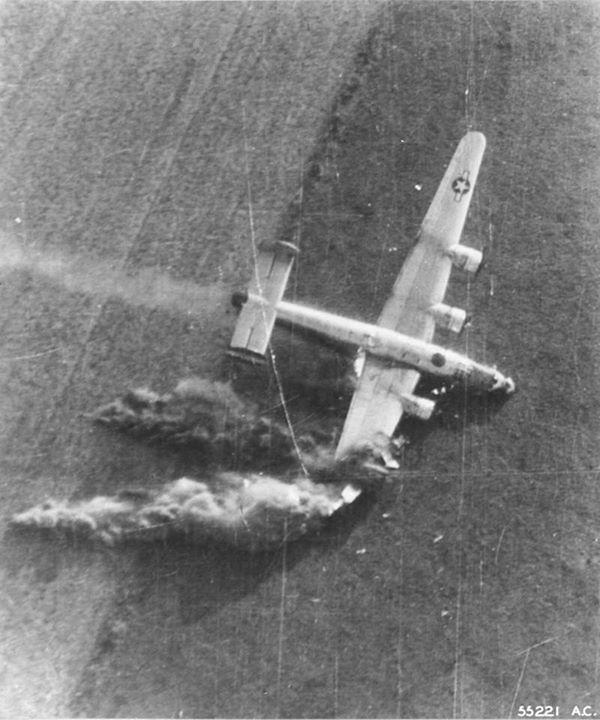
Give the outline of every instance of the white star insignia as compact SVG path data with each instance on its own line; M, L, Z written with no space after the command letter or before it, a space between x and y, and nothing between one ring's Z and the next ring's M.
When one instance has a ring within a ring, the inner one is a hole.
M468 192L470 188L470 184L469 180L462 176L454 180L452 184L452 188L454 192L458 195L462 196Z

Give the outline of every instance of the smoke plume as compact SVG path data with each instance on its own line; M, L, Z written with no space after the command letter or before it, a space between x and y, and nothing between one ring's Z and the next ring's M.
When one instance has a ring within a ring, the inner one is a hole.
M357 498L361 491L351 485L326 485L313 482L306 477L294 478L289 482L260 474L242 476L236 473L220 473L209 482L182 478L157 490L125 490L114 496L99 496L86 500L68 502L52 500L11 517L14 527L44 529L113 545L129 541L152 541L181 535L191 542L218 541L252 552L270 549L284 542L296 540L309 531L317 529L325 519Z
M363 491L380 485L382 469L367 450L339 462L334 461L333 442L314 433L297 437L283 424L260 414L257 405L242 400L228 384L193 377L180 382L173 392L161 395L147 389L134 390L97 410L92 416L96 421L146 440L193 447L208 455L222 468L226 457L238 466L254 467L255 471L244 474L220 471L200 479L181 478L158 489L128 489L113 495L73 501L51 500L12 517L13 527L45 530L111 545L182 537L191 543L218 542L251 552L267 550L316 530L341 508L352 503ZM257 471L265 457L270 458L270 473ZM284 465L278 469L280 477L272 475L276 462Z
M0 233L0 272L19 270L25 270L45 277L71 292L80 292L99 299L119 298L131 305L152 308L158 307L192 316L201 321L214 313L217 307L225 307L228 301L227 287L222 282L200 285L191 281L177 280L164 273L148 268L131 275L118 267L119 262L80 256L65 256L54 250L49 252L30 247L5 233Z
M143 388L129 391L125 395L98 409L91 417L99 423L147 441L194 448L210 459L221 462L226 460L248 465L255 463L288 464L294 460L298 449L307 454L307 459L322 452L331 445L331 438L314 430L293 438L290 430L282 423L260 413L257 405L243 400L235 393L230 384L199 378L190 378L179 382L173 392L160 395L151 390Z

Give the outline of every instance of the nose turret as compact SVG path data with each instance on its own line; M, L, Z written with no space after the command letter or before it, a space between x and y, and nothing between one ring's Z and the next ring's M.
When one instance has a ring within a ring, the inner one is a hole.
M504 375L494 367L486 366L474 362L467 377L467 381L470 386L477 390L496 393L503 392L507 395L512 395L515 391L515 383L511 378Z

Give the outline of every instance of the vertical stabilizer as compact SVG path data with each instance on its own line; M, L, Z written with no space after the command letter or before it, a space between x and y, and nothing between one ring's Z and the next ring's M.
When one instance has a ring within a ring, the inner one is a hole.
M230 345L231 349L238 355L245 350L251 356L263 356L268 346L276 316L276 307L284 293L294 259L299 249L291 243L280 241L261 245L255 262L255 274L239 316Z

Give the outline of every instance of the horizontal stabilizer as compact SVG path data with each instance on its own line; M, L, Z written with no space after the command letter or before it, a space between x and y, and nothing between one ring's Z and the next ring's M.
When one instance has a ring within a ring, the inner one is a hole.
M289 242L279 241L261 245L255 261L255 274L248 291L248 298L243 306L238 319L230 346L231 350L239 350L262 356L266 351L276 317L276 307L284 293L294 259L298 252L298 248Z
M229 349L227 352L228 355L234 358L239 359L252 364L257 365L263 365L266 363L266 359L264 355L260 355L250 350L242 349Z

